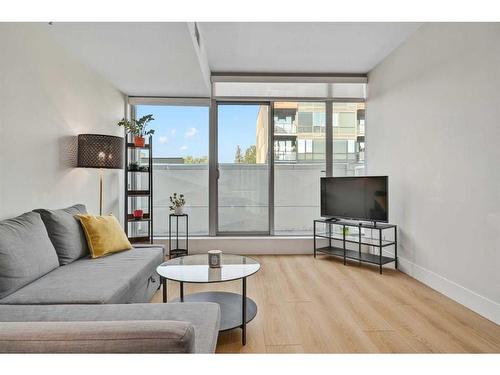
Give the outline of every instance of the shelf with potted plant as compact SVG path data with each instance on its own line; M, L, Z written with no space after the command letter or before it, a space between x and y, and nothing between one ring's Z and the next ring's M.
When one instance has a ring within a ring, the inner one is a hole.
M150 145L149 144L145 144L142 146L138 146L133 142L127 142L127 147L131 149L149 149L150 147Z
M189 229L189 219L188 214L184 212L184 207L186 203L184 195L182 194L173 193L173 195L169 197L170 203L169 210L170 208L169 221L169 236L168 240L169 258L175 258L175 257L188 255ZM184 217L185 231L184 246L181 246L179 231L179 219ZM173 222L175 219L175 237L173 234Z
M129 239L133 243L148 242L153 243L153 188L152 137L154 133L154 129L147 129L150 124L154 119L152 115L145 115L138 119L127 120L123 119L117 125L124 127L127 137L125 159L126 163L125 184L125 230ZM147 179L147 187L142 185ZM148 200L145 206L144 200ZM139 199L143 200L139 203Z
M127 172L142 173L149 173L149 166L143 165L138 162L130 162L128 165Z
M143 210L133 210L135 211L132 214L128 214L127 216L127 220L130 222L146 221L150 221L151 219L151 217L149 213L143 213ZM137 212L137 211L141 211L142 212Z

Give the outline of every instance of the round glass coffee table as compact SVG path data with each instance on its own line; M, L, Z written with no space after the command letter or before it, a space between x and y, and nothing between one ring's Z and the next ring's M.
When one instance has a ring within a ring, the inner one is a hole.
M180 282L180 298L173 301L188 302L215 302L220 305L221 315L220 332L236 328L242 328L242 344L246 345L246 324L252 320L257 314L257 306L255 302L246 296L246 278L257 272L260 268L259 262L249 257L222 253L221 268L210 268L208 264L208 254L189 255L169 260L157 267L157 272L161 278L163 289L163 302L167 302L167 280ZM184 283L214 283L232 281L242 279L242 294L214 291L191 294L184 296Z

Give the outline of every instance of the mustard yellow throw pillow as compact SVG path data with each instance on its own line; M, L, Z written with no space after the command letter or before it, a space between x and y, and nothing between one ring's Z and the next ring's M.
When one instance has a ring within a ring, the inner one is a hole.
M127 237L116 218L112 215L103 216L83 215L76 215L79 219L84 231L92 258L98 258L113 253L131 249L132 247Z

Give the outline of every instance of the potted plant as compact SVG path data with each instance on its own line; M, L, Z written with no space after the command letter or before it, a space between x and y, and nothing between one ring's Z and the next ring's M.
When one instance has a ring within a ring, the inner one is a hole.
M140 163L136 162L130 162L129 165L128 170L131 172L147 172L149 171L149 167L145 165L141 165Z
M133 215L134 219L139 220L137 219L142 219L143 217L143 213L144 213L142 209L137 209L133 211Z
M182 215L184 212L185 199L183 194L177 195L177 193L174 193L170 198L171 205L169 209L174 212L175 215Z
M138 171L140 170L140 166L138 162L130 162L129 165L129 171Z
M144 147L145 143L145 136L152 135L154 134L154 129L145 130L149 123L154 120L152 113L144 116L137 120L133 119L129 121L123 118L119 123L118 121L118 126L123 126L127 133L134 135L134 145L137 147Z

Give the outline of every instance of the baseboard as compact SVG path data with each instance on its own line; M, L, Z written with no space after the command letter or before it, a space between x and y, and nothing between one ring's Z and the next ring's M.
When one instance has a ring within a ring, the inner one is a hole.
M399 270L448 297L497 324L500 324L500 304L476 293L448 279L403 258L399 258Z
M189 252L192 254L205 253L209 250L216 249L231 253L236 253L246 255L275 255L298 254L313 254L313 240L311 236L297 237L260 237L254 236L252 237L191 237L189 240ZM155 238L155 243L161 243L168 247L168 239L159 238Z

